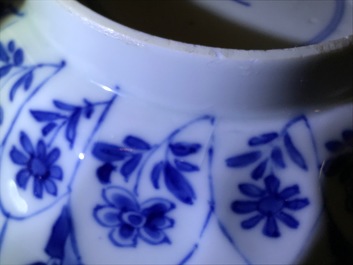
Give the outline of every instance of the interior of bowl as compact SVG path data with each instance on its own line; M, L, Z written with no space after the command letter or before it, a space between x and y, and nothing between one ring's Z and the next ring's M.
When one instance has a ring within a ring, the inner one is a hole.
M125 26L156 36L186 43L222 48L253 50L263 50L287 48L319 43L344 37L353 34L353 0L327 0L323 1L311 0L295 0L291 1L283 0L162 0L121 0L117 1L107 0L96 1L92 0L77 0L96 12Z

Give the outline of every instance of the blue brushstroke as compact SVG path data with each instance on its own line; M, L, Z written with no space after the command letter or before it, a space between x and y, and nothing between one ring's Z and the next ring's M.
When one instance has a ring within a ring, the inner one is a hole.
M331 19L328 23L319 33L306 43L305 44L307 45L320 43L321 42L328 38L338 27L341 22L344 15L345 9L345 4L346 6L345 0L335 0L335 7L333 15Z

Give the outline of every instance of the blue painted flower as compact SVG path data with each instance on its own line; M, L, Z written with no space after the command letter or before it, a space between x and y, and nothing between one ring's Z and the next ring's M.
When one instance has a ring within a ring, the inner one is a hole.
M57 148L53 148L50 153L42 139L38 141L36 148L34 148L29 138L25 132L20 132L20 142L24 152L20 151L16 146L13 146L10 152L10 159L16 164L24 167L16 174L16 182L19 187L25 190L27 187L28 182L31 177L33 178L33 195L39 199L43 198L43 190L53 196L57 196L57 187L55 181L59 181L63 179L62 169L54 163L60 158L60 150Z
M133 194L127 190L120 187L112 186L104 189L102 194L105 204L96 206L94 209L93 213L96 220L100 225L110 228L109 238L114 245L121 247L136 247L138 237L151 245L155 245L165 243L171 243L164 230L174 226L174 220L166 216L168 212L175 208L175 205L171 202L165 199L159 198L153 198L145 201L140 205Z
M263 235L276 238L281 236L277 222L278 220L287 226L294 229L299 228L299 221L287 212L290 211L297 211L309 205L309 200L306 198L297 198L289 199L300 193L299 186L297 185L290 186L279 192L280 183L279 179L274 175L270 175L264 179L265 189L259 188L258 186L248 183L239 185L240 192L249 197L255 199L247 201L236 200L231 205L231 209L236 213L241 214L256 213L249 218L241 222L241 227L245 229L250 229L255 227L261 220L265 219L265 223L263 229Z

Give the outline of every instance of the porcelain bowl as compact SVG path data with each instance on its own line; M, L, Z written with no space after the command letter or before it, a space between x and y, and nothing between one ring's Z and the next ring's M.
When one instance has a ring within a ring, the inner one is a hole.
M216 1L84 1L60 0L42 1L28 0L17 2L1 1L0 69L0 264L36 265L59 264L280 264L340 262L348 260L353 243L352 178L352 54L353 46L351 1L326 1L318 6L318 1L264 1L242 0Z

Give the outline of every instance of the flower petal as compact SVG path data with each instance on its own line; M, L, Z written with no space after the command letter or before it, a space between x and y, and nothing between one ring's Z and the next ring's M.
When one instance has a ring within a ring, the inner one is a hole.
M265 181L266 190L267 190L269 194L276 194L278 191L280 184L280 183L277 177L273 175L269 175L271 176L266 177L264 181Z
M109 206L96 206L94 209L93 213L96 220L100 225L108 227L116 227L120 225L121 221L119 216L120 212L119 210L113 207Z
M239 187L239 189L243 194L253 198L260 198L266 195L266 191L252 184L240 184Z
M154 215L158 215L162 214L163 215L171 210L175 208L175 204L165 199L159 198L154 198L146 201L141 204L142 211L141 212L147 217L152 214Z
M31 173L26 169L21 169L16 175L16 182L19 187L23 189L26 189L28 181L31 175Z
M31 155L34 153L34 149L32 144L29 138L25 132L21 132L20 135L20 141L22 146L27 153Z
M270 237L274 237L275 238L280 237L280 234L277 223L275 218L271 216L269 216L266 220L266 221L265 225L263 229L263 234Z
M288 201L285 202L284 207L293 210L299 210L305 207L310 204L309 200L306 198L302 198L300 199L296 199Z
M110 232L109 237L113 244L120 247L136 247L137 243L137 237L138 233L136 229L130 226L125 224L121 224L121 225L114 229Z
M250 229L256 226L264 217L263 215L259 214L257 215L256 215L252 217L241 222L241 227L245 229Z
M254 201L234 201L231 205L231 209L236 213L243 214L252 212L257 210L258 204L258 202Z
M21 152L14 146L11 150L10 153L10 157L13 162L18 165L26 165L29 159L26 155Z
M63 175L62 170L59 166L54 166L50 167L50 178L55 178L53 179L61 180L63 179Z
M44 161L46 158L46 148L45 143L41 140L40 140L37 145L37 156L40 160Z
M166 235L162 230L154 229L150 229L149 227L145 227L141 229L140 228L139 233L140 237L145 241L150 244L155 245L165 243L171 243L169 239Z
M57 161L60 156L60 150L58 148L54 148L48 155L46 158L46 162L49 167L51 165Z
M299 187L298 185L295 185L288 187L284 189L279 194L281 198L285 200L291 197L300 193Z
M281 212L277 214L276 217L277 218L289 227L294 229L299 227L299 221L298 221L293 217L292 216L287 214L283 212Z
M134 211L139 211L139 205L133 194L129 191L120 187L112 186L111 187L105 188L103 192L102 196L106 202L115 207L118 209L122 209Z
M55 196L57 195L57 188L55 183L53 183L55 182L49 179L46 179L43 184L44 184L44 187L47 192L52 195Z
M146 227L151 228L149 229L161 230L173 227L175 222L174 221L173 219L163 216L153 216L148 219L147 220L145 226Z
M39 199L41 199L43 196L43 185L42 181L41 181L36 178L34 178L33 189L33 195Z

